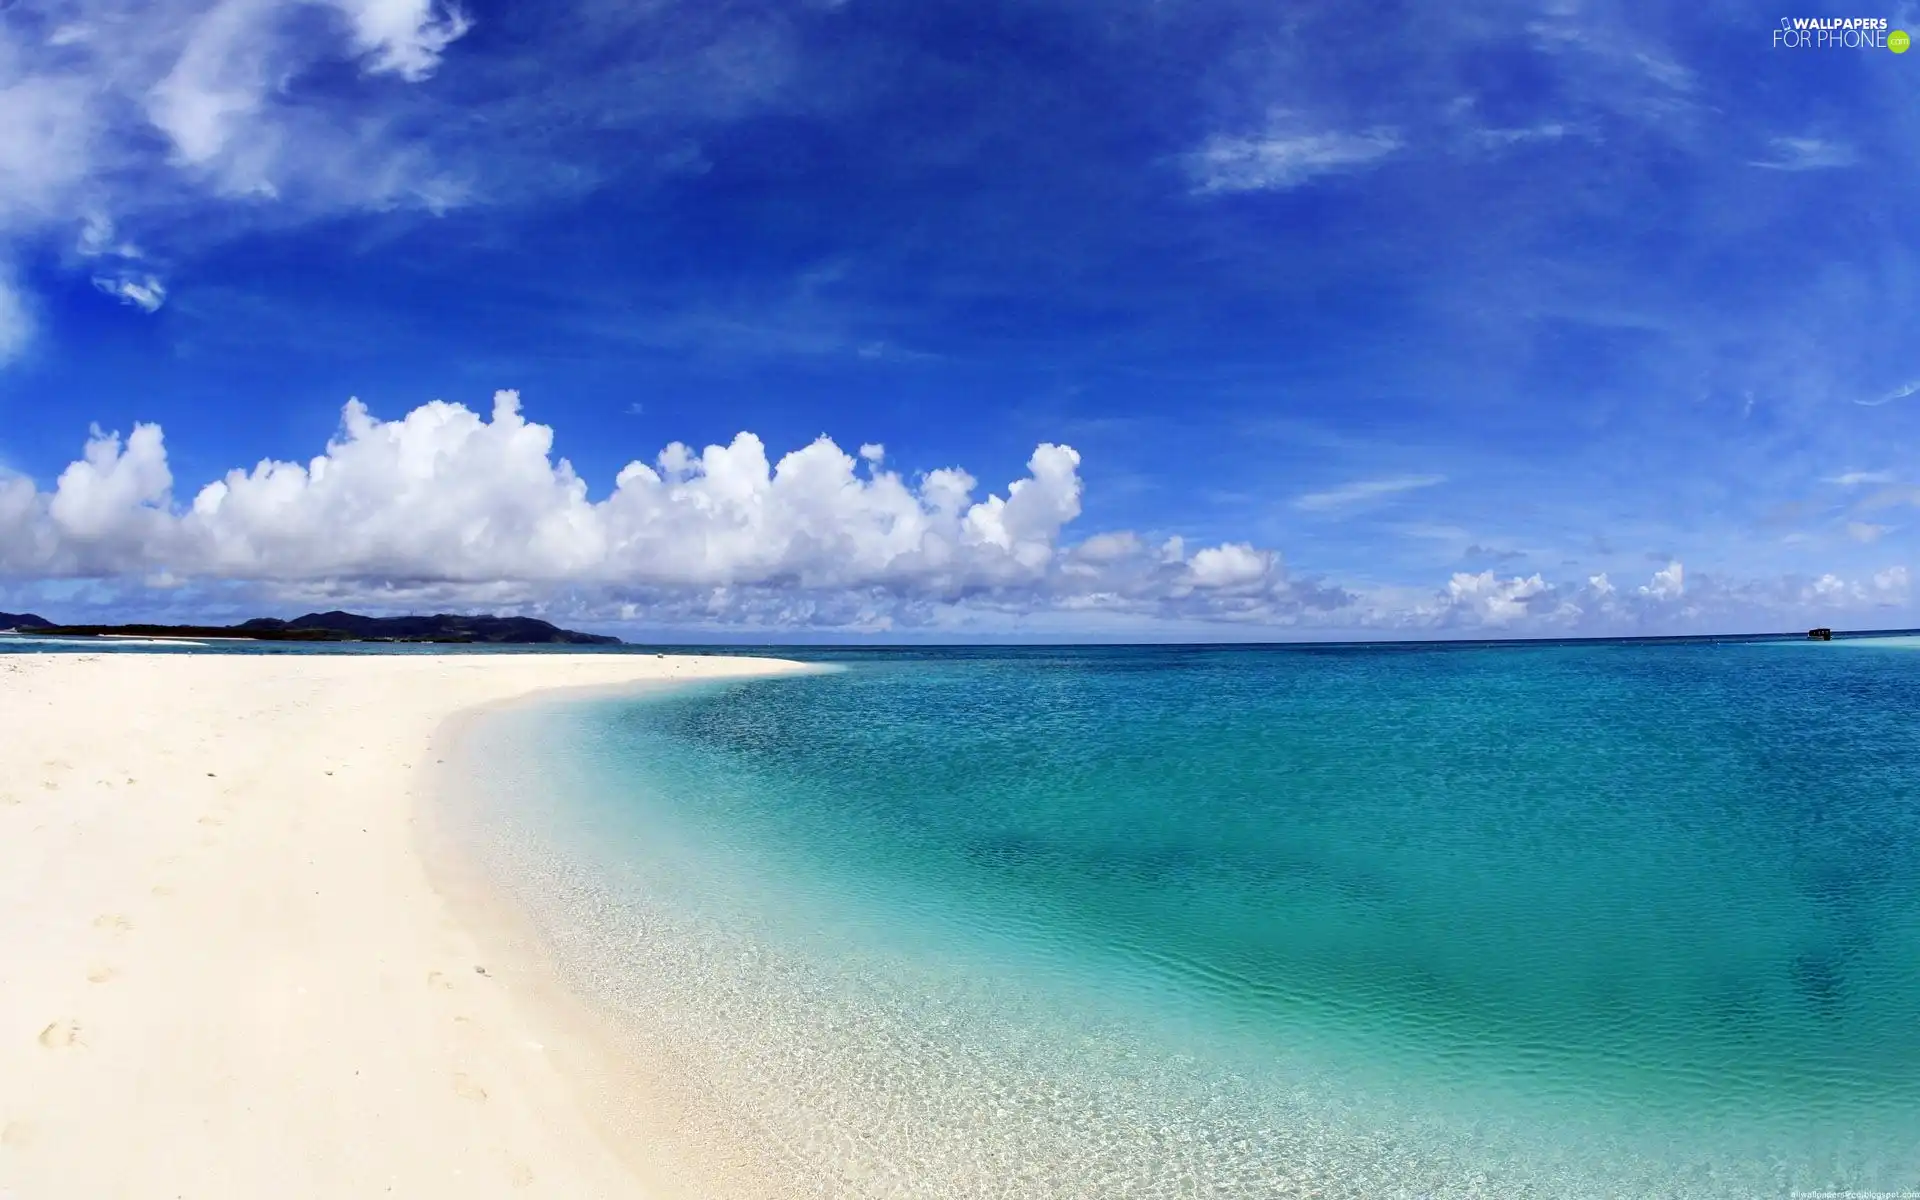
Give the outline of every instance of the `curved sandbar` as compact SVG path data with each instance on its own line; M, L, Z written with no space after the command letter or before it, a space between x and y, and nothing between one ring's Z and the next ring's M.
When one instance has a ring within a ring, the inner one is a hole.
M416 804L430 781L434 735L455 713L549 689L683 681L805 670L795 662L727 657L471 653L443 655L0 655L0 1191L27 1197L635 1196L652 1194L600 1136L573 1083L549 1058L532 1017L491 975L474 935L436 890L418 848Z

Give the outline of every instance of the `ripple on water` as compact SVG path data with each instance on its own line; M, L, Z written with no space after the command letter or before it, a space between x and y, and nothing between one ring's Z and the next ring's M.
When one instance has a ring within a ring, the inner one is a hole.
M568 978L728 1117L725 1133L779 1166L782 1192L828 1196L1757 1196L1809 1189L1920 1187L1920 924L1913 881L1917 744L1899 711L1920 697L1887 656L1784 655L1753 646L1328 655L1118 653L857 663L847 674L732 686L647 704L576 704L498 715L479 726L468 750L483 794L461 811L476 848L546 933Z

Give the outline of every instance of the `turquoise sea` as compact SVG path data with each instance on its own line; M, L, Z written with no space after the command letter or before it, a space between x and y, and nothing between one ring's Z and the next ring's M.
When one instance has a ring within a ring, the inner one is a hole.
M468 730L453 820L538 927L572 984L612 1014L804 1195L929 1197L1746 1197L1920 1189L1920 648L1893 638L1843 642L820 651L824 673L630 697L549 702L490 714Z

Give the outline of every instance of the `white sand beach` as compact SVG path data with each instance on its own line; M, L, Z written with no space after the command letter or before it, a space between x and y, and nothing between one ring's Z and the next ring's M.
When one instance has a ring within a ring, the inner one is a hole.
M558 1065L539 1019L488 967L482 939L439 890L421 851L418 804L433 775L432 742L454 714L542 690L804 670L799 664L739 658L608 655L231 656L108 653L0 656L0 1194L13 1200L88 1197L611 1197L660 1195L600 1134L581 1080Z

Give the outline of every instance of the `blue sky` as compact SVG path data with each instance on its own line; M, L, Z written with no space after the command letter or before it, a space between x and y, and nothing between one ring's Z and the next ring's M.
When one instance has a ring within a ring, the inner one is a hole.
M1332 637L1649 632L1920 624L1908 581L1920 478L1909 458L1920 423L1920 53L1774 46L1779 16L1736 4L720 3L433 5L424 0L17 0L0 11L0 608L80 614L280 612L322 602L376 609L508 607L614 630L706 636ZM815 472L727 491L725 456L678 474L659 463L663 446L728 447L746 430L773 461L829 436ZM939 502L939 468L965 471L972 505L1029 478L1015 523ZM265 460L303 465L301 478L252 476L213 504L202 487ZM552 442L486 423L503 388ZM631 461L653 464L653 493L606 505ZM1920 24L1913 6L1804 13ZM324 488L305 464L344 446ZM353 396L377 424L342 425Z

